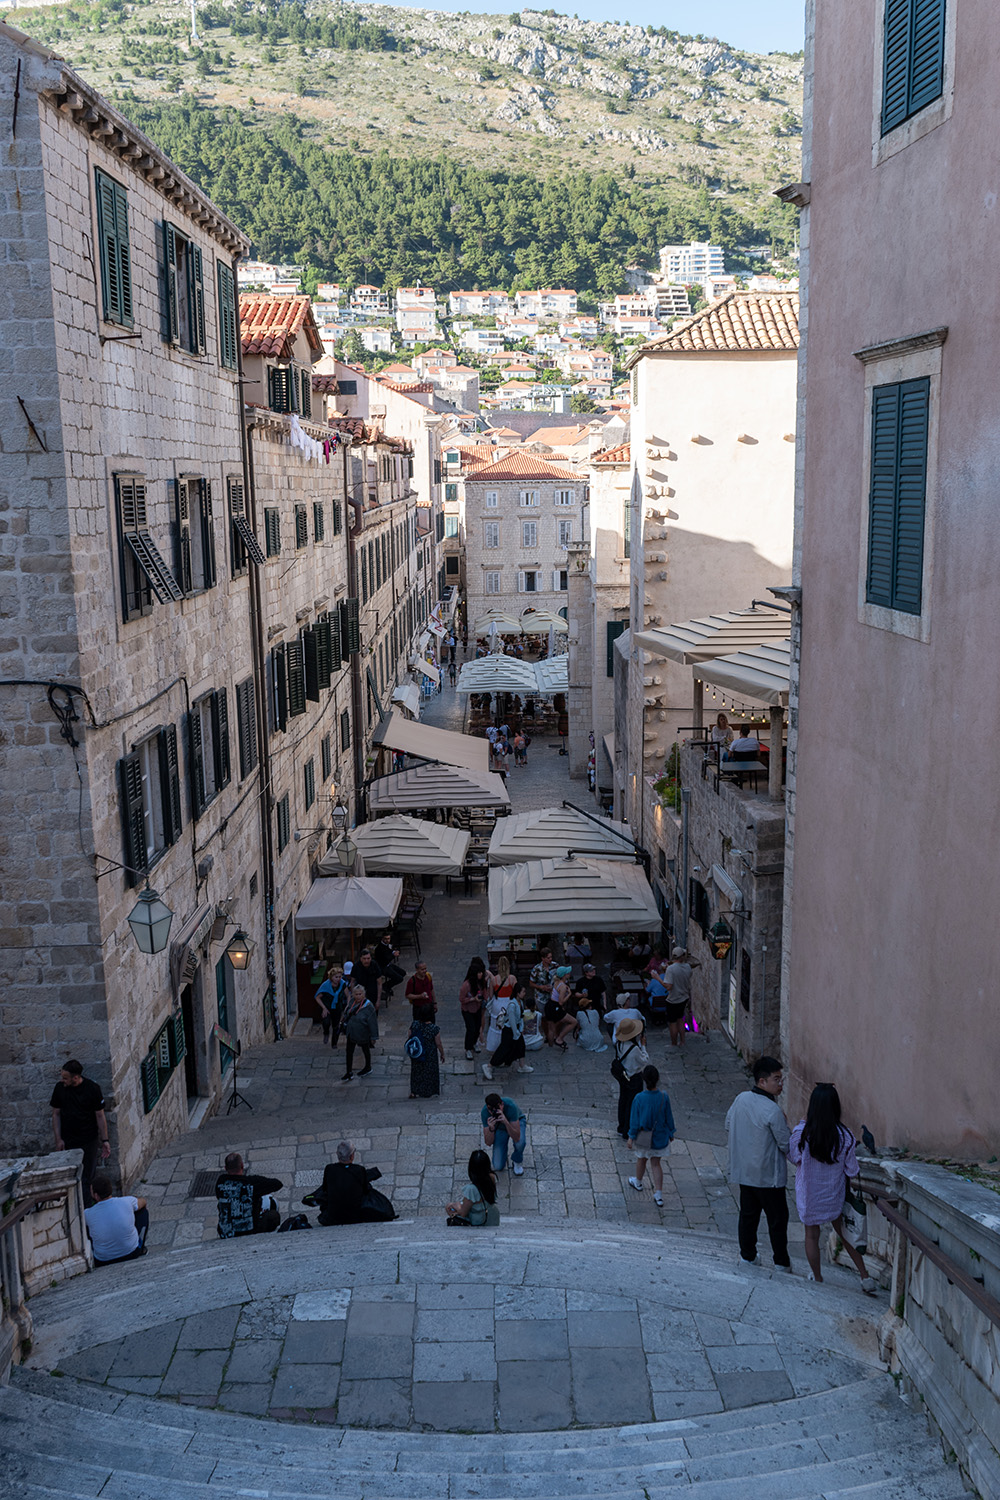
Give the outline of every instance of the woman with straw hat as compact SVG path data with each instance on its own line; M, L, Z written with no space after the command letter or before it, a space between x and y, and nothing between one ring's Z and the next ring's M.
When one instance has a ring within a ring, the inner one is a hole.
M611 1065L611 1071L619 1086L618 1113L618 1133L624 1139L628 1138L632 1102L643 1086L643 1069L651 1062L643 1042L644 1027L641 1019L625 1018L616 1023L614 1035L614 1058Z

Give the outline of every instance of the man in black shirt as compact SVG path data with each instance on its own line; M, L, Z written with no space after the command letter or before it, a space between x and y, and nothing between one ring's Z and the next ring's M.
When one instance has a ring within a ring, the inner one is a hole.
M394 1215L391 1205L384 1195L371 1191L371 1184L382 1176L379 1168L366 1168L355 1162L355 1149L351 1142L343 1141L337 1147L337 1161L326 1166L321 1188L304 1200L308 1206L315 1204L320 1207L319 1224L325 1226L390 1220Z
M353 966L352 983L363 987L365 994L377 1011L381 1000L383 980L381 972L374 961L370 950L366 949L361 953L359 962Z
M588 961L584 964L582 977L575 986L575 997L586 995L590 1000L596 1014L601 1017L607 1007L607 986L604 980L597 974L596 967L592 962Z
M269 1197L269 1207L263 1207L263 1197L278 1191L283 1187L281 1180L246 1173L242 1157L237 1153L231 1153L225 1157L225 1172L218 1177L215 1188L218 1211L218 1236L224 1238L276 1231L280 1222L280 1213Z
M82 1187L85 1208L94 1201L91 1188L99 1154L104 1162L111 1156L103 1093L97 1083L84 1077L82 1064L73 1058L64 1064L50 1099L51 1115L56 1150L83 1149Z

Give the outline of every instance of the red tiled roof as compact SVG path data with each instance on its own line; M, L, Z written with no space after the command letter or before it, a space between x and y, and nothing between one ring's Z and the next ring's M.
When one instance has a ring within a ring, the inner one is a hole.
M337 376L333 374L312 374L312 388L314 393L323 394L339 394L339 388Z
M402 438L387 435L381 427L367 424L362 418L341 416L330 417L327 424L332 430L350 434L356 443L383 444L397 452L408 453L413 451L412 443Z
M534 479L538 480L559 479L566 479L580 482L581 476L577 473L541 459L536 455L524 453L512 453L501 459L478 469L473 477L477 480L510 479Z
M532 443L539 443L549 447L560 446L572 446L581 442L587 437L588 427L584 424L579 426L549 427L541 427L532 433L529 440Z
M293 340L300 331L304 332L311 348L318 353L322 353L322 345L312 309L311 299L307 296L275 296L265 293L244 293L239 296L242 350L244 355L267 355L283 358L291 358Z
M591 463L596 464L607 464L624 465L630 463L630 443L627 441L614 448L604 450L592 456Z
M400 382L379 378L378 383L394 392L409 395L416 393L433 394L435 387L429 382L414 381L410 382Z
M459 444L458 448L463 469L475 469L493 463L506 454L506 450L492 444L471 444L465 445Z
M760 292L734 291L641 347L628 363L632 364L638 355L661 352L742 352L795 351L799 344L798 318L800 297L795 292Z

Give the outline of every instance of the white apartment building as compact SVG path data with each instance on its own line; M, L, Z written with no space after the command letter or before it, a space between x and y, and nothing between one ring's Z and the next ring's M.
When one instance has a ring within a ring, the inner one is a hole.
M508 293L501 291L454 291L449 294L449 314L452 318L459 317L494 317L509 310L510 306L510 298Z
M393 345L391 329L375 326L361 329L359 335L364 347L372 353L391 353Z
M677 282L689 285L701 282L707 276L724 274L725 270L723 251L721 247L693 240L688 245L669 245L661 248L659 254L661 275L669 282Z
M469 470L464 481L464 523L468 611L470 620L488 608L501 607L516 615L527 606L558 611L565 606L568 583L567 547L584 540L588 487L587 472L545 461L533 454L515 453Z
M316 295L317 300L323 302L333 302L339 305L344 296L344 290L339 284L329 283L318 283Z
M570 289L544 288L544 289L521 291L515 293L515 304L518 314L547 319L574 316L577 312L577 291Z
M505 345L503 333L499 329L491 328L472 328L462 332L460 339L460 347L473 354L485 356L504 352Z
M591 315L579 315L573 318L562 321L558 324L558 333L562 338L581 340L594 339L598 336L599 328L598 318Z
M689 317L691 312L689 291L686 287L665 281L657 281L650 291L653 309L661 319L667 317Z
M294 291L298 290L305 267L260 262L242 261L237 268L237 283L240 288L251 285L259 285L271 290L278 284L291 284Z
M389 296L382 288L369 284L362 284L355 287L350 299L350 305L353 310L367 314L388 314L390 310Z

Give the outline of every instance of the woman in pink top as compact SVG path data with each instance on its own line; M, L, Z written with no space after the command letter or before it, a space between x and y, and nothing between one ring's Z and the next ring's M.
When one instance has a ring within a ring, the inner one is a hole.
M796 1200L800 1218L805 1228L805 1252L810 1269L809 1280L822 1282L819 1240L822 1224L829 1222L841 1237L848 1254L860 1274L864 1292L874 1295L878 1284L869 1276L862 1254L844 1240L842 1218L848 1179L858 1174L855 1139L841 1123L841 1105L837 1090L833 1084L817 1084L811 1095L806 1116L792 1131L788 1156L796 1168Z

